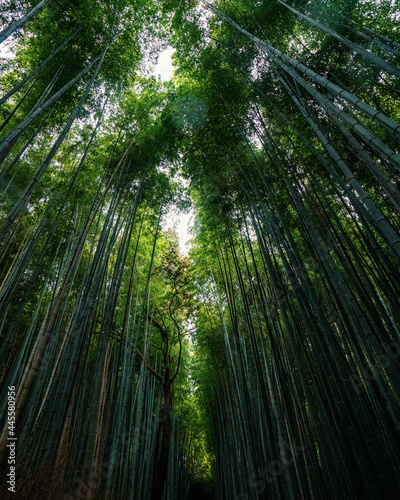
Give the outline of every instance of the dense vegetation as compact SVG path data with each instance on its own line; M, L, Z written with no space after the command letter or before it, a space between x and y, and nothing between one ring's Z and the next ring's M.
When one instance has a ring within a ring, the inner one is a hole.
M400 82L400 12L395 0L260 0L114 0L5 0L1 6L0 48L11 52L0 59L0 415L2 432L0 442L1 498L48 499L254 500L397 499L400 483ZM192 205L196 213L190 255L182 253L177 234L163 223L170 210L188 210ZM148 67L168 45L174 48L174 78L166 83L151 75ZM17 435L15 488L10 480L10 431ZM10 387L15 387L15 411L9 419Z

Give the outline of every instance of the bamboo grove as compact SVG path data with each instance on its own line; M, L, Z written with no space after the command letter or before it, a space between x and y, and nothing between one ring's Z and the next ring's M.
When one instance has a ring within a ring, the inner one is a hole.
M400 12L395 1L222 0L218 1L160 0L47 0L39 1L7 0L1 6L0 58L0 339L1 498L58 499L240 500L395 499L400 485L400 213ZM195 209L192 245L188 257L180 250L178 235L164 224L171 210L186 210ZM168 46L174 48L174 77L163 82L147 69Z

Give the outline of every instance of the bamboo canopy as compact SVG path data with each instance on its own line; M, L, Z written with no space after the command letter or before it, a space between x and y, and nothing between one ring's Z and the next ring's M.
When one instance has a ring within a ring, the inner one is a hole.
M400 11L395 1L350 0L311 2L304 0L200 0L83 0L5 0L0 8L0 406L0 494L3 499L242 500L397 499L400 484ZM176 218L192 213L190 250L183 250ZM173 73L168 80L153 72L158 58L173 48Z

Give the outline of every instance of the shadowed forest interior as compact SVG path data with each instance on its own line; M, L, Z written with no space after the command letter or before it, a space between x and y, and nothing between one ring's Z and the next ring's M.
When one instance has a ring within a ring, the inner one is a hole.
M0 496L4 500L397 500L400 487L400 7L397 0L5 0L0 5ZM156 62L172 53L172 64L161 74ZM191 216L190 245L178 219L186 220Z

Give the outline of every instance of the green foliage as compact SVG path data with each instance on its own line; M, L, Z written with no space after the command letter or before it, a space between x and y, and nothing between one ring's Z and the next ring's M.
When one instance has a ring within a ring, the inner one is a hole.
M350 48L353 42L395 66L399 64L399 14L395 3L351 0L312 2L288 0L288 4L344 37L341 42L278 2L249 0L208 2L169 0L53 1L7 41L16 57L0 60L1 98L70 38L69 43L1 106L2 134L0 148L7 146L6 134L18 133L20 124L108 48L85 103L46 170L40 169L92 77L95 65L27 128L13 146L0 171L0 314L2 399L9 385L20 385L18 425L21 460L20 483L52 500L87 488L89 498L162 498L154 493L154 485L161 482L165 500L255 498L394 498L400 476L398 434L400 380L397 356L388 356L388 346L398 347L400 312L398 126L400 115L398 79ZM177 234L159 224L173 208L186 210L195 207L194 237L189 256L182 255ZM147 68L169 44L174 48L175 78L166 83L148 75ZM0 9L0 22L10 24L39 2L5 1ZM53 480L43 492L41 470Z

